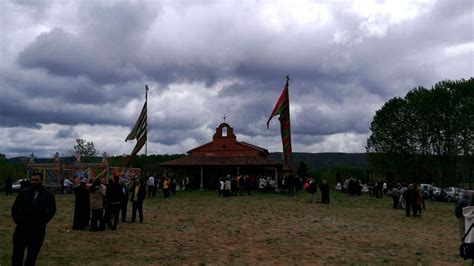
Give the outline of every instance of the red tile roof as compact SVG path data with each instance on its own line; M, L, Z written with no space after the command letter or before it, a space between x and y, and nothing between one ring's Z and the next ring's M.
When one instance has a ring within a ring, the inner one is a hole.
M269 154L268 150L258 146L245 142L239 141L241 142L237 142L245 146L258 150L267 155L269 155Z
M250 166L282 166L281 162L268 158L260 156L236 156L232 157L212 156L187 156L185 157L165 162L160 164L160 166Z

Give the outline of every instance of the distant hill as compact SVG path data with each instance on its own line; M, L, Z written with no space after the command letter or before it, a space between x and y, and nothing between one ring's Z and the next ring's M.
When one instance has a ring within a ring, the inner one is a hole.
M10 163L19 164L26 164L30 161L30 157L13 157L6 160ZM52 163L54 162L54 158L35 158L35 163ZM63 163L74 163L76 160L76 158L71 156L72 157L60 157L60 162ZM101 162L102 158L103 157L88 157L86 162L92 162L97 163Z
M311 170L315 170L319 171L324 170L336 166L344 166L364 168L368 168L369 164L366 158L366 153L299 153L297 152L292 154L293 158L292 158L294 167L298 167L300 161L304 161L308 166ZM271 153L270 158L277 160L282 161L282 155L281 151L276 153Z
M364 168L368 168L369 166L365 153L300 153L296 152L292 154L293 158L293 165L298 168L300 161L304 161L310 169L319 171L328 169L329 168L337 166L343 166ZM7 162L24 164L28 163L30 157L16 157L7 159ZM270 153L270 158L275 160L282 161L282 155L281 151L276 153ZM37 158L34 162L41 163L51 163L55 159L49 158ZM71 163L75 162L75 157L61 157L61 163ZM100 162L102 157L96 157L89 161Z

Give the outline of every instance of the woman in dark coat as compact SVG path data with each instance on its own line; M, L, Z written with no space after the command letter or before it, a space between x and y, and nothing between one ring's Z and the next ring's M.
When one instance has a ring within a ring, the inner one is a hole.
M89 226L90 201L88 188L87 190L86 185L88 179L84 178L80 181L80 185L74 188L75 198L74 220L73 221L73 230L83 230Z
M326 181L327 180L323 180L321 184L320 183L321 197L321 202L324 203L328 204L330 203L329 196L329 186Z

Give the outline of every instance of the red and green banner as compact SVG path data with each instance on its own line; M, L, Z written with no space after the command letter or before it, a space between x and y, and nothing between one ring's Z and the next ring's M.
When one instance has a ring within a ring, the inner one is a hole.
M283 156L284 162L286 167L291 169L291 155L292 151L291 144L290 118L289 97L288 89L289 83L289 76L287 76L286 84L267 122L267 128L269 128L269 123L273 117L279 115L279 119L281 128L281 133L283 148Z

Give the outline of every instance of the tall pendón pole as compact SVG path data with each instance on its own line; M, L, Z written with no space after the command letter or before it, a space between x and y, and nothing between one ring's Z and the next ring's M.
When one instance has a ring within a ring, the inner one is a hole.
M147 122L146 129L146 134L145 151L145 156L147 156L147 148L148 132L148 124ZM147 104L147 108L146 113L147 111L147 115L146 119L148 120L148 101L147 103L148 91L149 89L147 85L145 86L146 92L146 96L145 94L146 98L145 96L146 100L145 98Z

